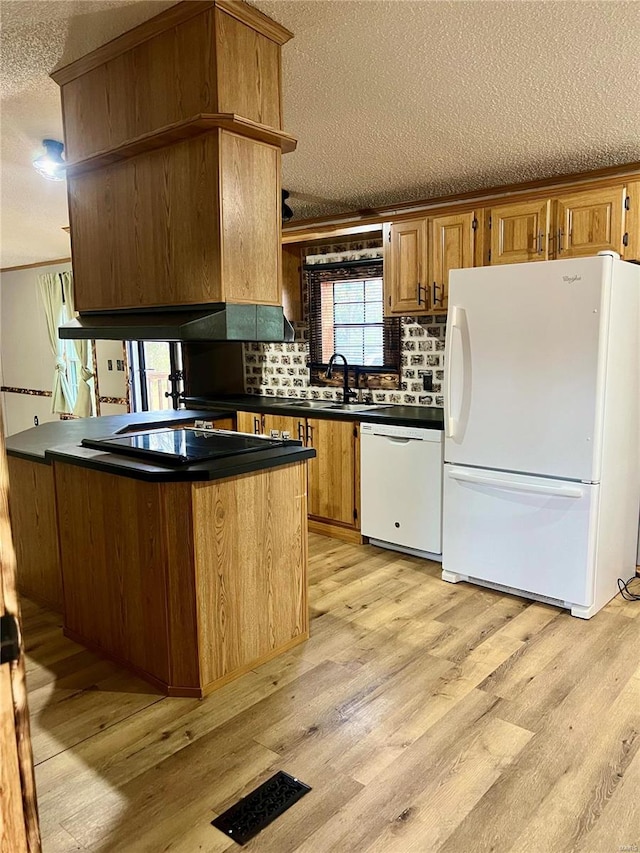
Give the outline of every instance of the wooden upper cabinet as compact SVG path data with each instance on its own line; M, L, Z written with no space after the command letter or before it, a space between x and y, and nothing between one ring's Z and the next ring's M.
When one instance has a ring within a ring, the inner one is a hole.
M280 49L292 34L254 8L241 3L230 4L224 0L219 3L179 3L52 75L62 88L66 157L69 162L81 160L98 152L115 148L133 139L201 114L233 113L266 126L281 129Z
M195 305L222 302L276 306L281 304L281 153L296 143L281 130L280 50L292 34L250 5L230 0L179 3L53 74L61 89L68 168L69 217L77 310L81 312Z
M491 251L490 265L517 263L530 261L547 260L549 255L550 199L542 202L537 200L494 207L489 210Z
M301 268L302 260L300 247L295 245L283 245L282 250L282 300L284 315L291 322L304 320Z
M448 305L449 272L454 269L472 267L474 263L475 228L477 221L473 212L431 218L428 222L428 263L432 305L434 310L446 310Z
M82 311L227 302L281 305L280 190L280 149L242 136L220 130L67 179L76 309Z
M316 457L308 461L308 514L314 518L334 522L351 527L357 527L357 428L353 422L318 419L307 419L307 445L316 449Z
M389 314L414 314L428 313L431 307L430 289L427 285L427 219L417 219L404 222L388 224L384 229L384 269L385 311Z
M280 151L275 147L231 133L220 132L220 202L221 301L236 303L257 303L267 305L281 305L281 276Z
M578 192L558 197L557 206L555 241L555 256L559 258L589 256L610 249L622 254L624 250L624 205L626 196L625 187L616 187Z
M628 260L640 260L640 181L628 182L627 188L628 208L626 211L625 227L627 236L626 245L624 248L624 258Z

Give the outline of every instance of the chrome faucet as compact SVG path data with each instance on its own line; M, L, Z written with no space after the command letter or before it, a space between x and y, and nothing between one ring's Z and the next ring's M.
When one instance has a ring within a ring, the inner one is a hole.
M329 360L326 375L327 379L331 379L334 363L337 358L341 358L344 364L343 383L343 403L348 405L350 397L356 397L357 393L349 388L349 366L345 356L340 353L334 352Z

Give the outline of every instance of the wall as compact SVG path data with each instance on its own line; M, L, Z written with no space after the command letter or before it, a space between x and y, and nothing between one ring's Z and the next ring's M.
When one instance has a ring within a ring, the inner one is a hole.
M362 390L363 399L379 403L434 406L443 407L442 389L446 314L433 317L412 318L406 317L401 319L401 368L399 388L395 390ZM307 322L294 323L295 342L285 344L248 344L244 345L245 391L252 394L313 399L341 399L341 388L329 388L311 385L308 365L309 347L307 340ZM359 242L355 239L348 243L310 246L305 247L304 255L307 263L329 262L362 257L381 257L381 238ZM426 372L432 374L433 389L430 393L423 390L423 376ZM306 298L302 295L306 314Z
M434 406L443 407L442 389L446 314L433 317L414 318L402 317L401 326L402 331L401 342L402 361L399 390L362 391L364 400L380 403ZM254 343L244 345L245 387L246 393L309 399L341 399L341 389L311 386L307 365L309 357L309 346L305 339L307 332L306 323L294 323L295 343L264 344ZM433 372L433 392L423 392L422 375L426 372Z
M126 353L123 343L119 341L95 341L95 357L97 366L98 390L100 401L100 415L122 414L128 412L128 393ZM125 360L125 371L118 370L118 362Z
M40 422L57 420L59 416L51 412L51 393L55 362L49 343L44 312L37 289L37 275L47 272L54 273L70 270L70 263L34 268L2 273L0 280L1 323L0 346L3 371L2 385L3 405L5 416L5 434L12 434L34 426L34 417Z
M2 365L2 403L5 435L9 435L33 427L35 418L41 423L58 419L60 415L51 413L51 393L55 362L49 344L44 311L37 288L38 275L48 272L58 273L72 268L68 263L5 272L0 275L0 361ZM106 362L112 351L118 353L116 357L122 359L123 346L121 342L100 342L98 380L99 386L105 385L109 398L124 400L127 391L126 372L114 373L108 372ZM101 404L102 414L127 412L127 405Z

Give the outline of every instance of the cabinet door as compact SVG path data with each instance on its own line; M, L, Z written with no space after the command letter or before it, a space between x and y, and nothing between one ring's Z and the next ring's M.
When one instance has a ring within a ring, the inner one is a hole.
M628 208L626 212L625 222L625 226L627 237L624 253L625 260L640 260L640 181L635 181L627 185Z
M319 519L332 521L352 527L356 526L357 512L356 473L357 428L353 422L313 419L307 419L307 444L315 449L317 456L308 462L308 509L309 515Z
M490 265L516 263L548 259L550 199L543 202L537 201L512 204L490 209L491 256Z
M262 434L264 430L263 423L264 415L248 412L238 411L236 414L237 431L245 433Z
M288 416L281 416L269 414L263 415L263 432L268 436L280 439L284 439L301 440L304 444L306 440L305 429L306 423L304 419Z
M429 285L431 289L431 299L434 310L446 310L448 303L448 283L450 270L474 266L474 212L462 213L464 214L436 217L429 220Z
M216 419L213 423L215 429L223 430L236 431L236 421L234 417L230 416L231 417L220 418Z
M384 258L385 278L385 306L389 314L418 314L426 312L431 308L429 289L426 285L425 277L427 273L426 256L426 219L389 224L385 230L385 254Z
M291 322L304 320L301 278L301 250L299 246L295 245L283 245L282 250L282 301L285 317Z
M601 251L609 249L623 253L623 218L625 194L624 186L613 189L608 188L575 193L557 198L556 235L556 257L577 257L594 255Z

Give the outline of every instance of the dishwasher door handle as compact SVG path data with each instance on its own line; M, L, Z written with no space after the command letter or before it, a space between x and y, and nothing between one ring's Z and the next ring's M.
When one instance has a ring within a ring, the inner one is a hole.
M405 445L409 443L413 439L407 438L401 438L389 436L384 436L390 443Z

